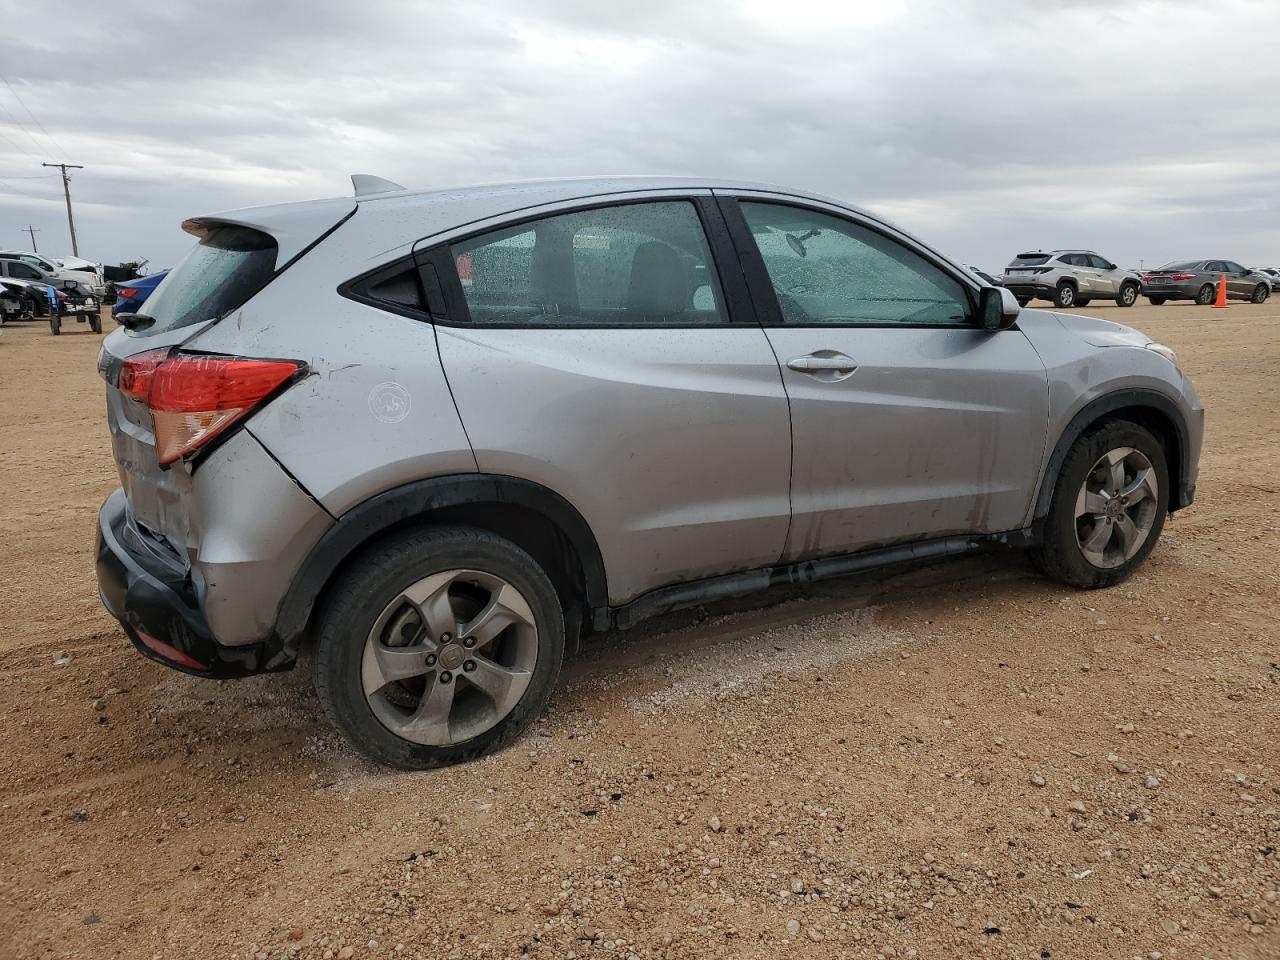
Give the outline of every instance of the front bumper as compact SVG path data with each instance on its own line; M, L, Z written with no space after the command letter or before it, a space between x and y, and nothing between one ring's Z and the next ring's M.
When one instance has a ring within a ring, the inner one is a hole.
M242 677L291 668L294 661L267 643L230 646L219 643L210 630L187 571L166 559L159 551L148 549L144 536L130 525L125 494L119 489L106 500L100 511L96 542L96 569L101 601L109 613L118 620L140 654L188 674L219 679Z

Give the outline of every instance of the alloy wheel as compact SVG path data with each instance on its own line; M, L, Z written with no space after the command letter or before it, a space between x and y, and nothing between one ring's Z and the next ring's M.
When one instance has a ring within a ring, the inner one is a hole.
M1127 306L1131 305L1137 300L1137 289L1132 286L1127 286L1122 289L1121 296L1122 303Z
M531 682L538 655L538 632L529 602L514 586L497 576L479 571L459 569L432 574L410 585L385 607L367 636L362 657L362 685L365 698L377 719L397 736L422 745L445 746L464 742L492 728L515 708Z
M1077 542L1085 558L1096 567L1106 569L1119 567L1138 553L1150 534L1156 520L1159 481L1150 460L1140 451L1130 446L1109 450L1092 467L1081 486L1076 502L1075 515Z

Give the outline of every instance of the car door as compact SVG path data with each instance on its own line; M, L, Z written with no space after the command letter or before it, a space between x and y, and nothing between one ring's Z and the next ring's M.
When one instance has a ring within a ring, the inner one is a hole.
M988 333L974 322L977 287L956 267L881 224L833 207L764 194L739 194L721 201L770 341L779 360L791 408L793 430L792 519L784 559L794 561L904 541L1012 530L1025 524L1046 440L1047 372L1025 335L1015 328Z
M739 269L721 273L711 247L732 252L709 191L702 194L634 197L495 223L418 252L423 268L441 278L437 337L441 359L481 472L519 477L541 484L567 499L591 525L605 561L610 599L615 605L664 584L775 564L783 551L789 522L790 420L780 372L766 335L756 322Z
M1095 254L1084 255L1088 263L1092 276L1095 291L1099 296L1110 297L1115 297L1118 292L1115 268L1106 260Z
M1259 281L1252 276L1250 271L1238 263L1231 261L1225 261L1224 266L1226 271L1228 291L1229 296L1236 297L1249 297Z

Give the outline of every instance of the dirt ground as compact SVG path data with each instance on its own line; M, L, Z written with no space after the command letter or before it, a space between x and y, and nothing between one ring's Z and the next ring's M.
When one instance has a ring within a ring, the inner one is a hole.
M988 555L885 576L841 580L685 613L594 642L567 670L546 717L506 752L460 767L415 775L376 769L354 755L325 725L304 668L287 675L218 684L172 673L137 656L97 603L91 554L96 507L115 485L95 364L98 338L79 325L56 339L42 326L6 326L0 350L0 958L503 957L1143 958L1280 958L1280 443L1280 302L1256 306L1089 308L1086 312L1133 324L1176 349L1210 411L1197 504L1173 518L1148 564L1125 586L1081 593L1039 579L1018 554Z

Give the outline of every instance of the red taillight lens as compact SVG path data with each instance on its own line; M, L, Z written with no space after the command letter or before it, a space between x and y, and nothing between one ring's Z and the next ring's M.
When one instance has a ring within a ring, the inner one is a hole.
M167 347L135 355L125 360L121 367L118 380L118 388L125 394L135 400L146 402L156 368L167 358L170 352Z
M1183 281L1195 279L1195 273L1181 273L1179 274L1174 274L1169 278L1173 281Z
M126 298L133 298L138 292L138 288L118 288L116 292L118 296Z
M253 411L266 398L305 369L304 363L288 360L270 360L188 355L168 356L168 350L156 350L130 358L122 366L119 381L120 390L132 398L146 402L153 416L158 459L161 465L167 465L197 450Z

